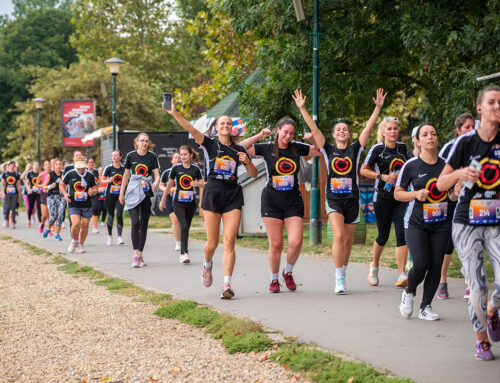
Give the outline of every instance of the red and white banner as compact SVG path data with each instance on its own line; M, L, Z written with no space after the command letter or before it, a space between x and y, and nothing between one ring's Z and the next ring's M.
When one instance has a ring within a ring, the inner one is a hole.
M61 100L62 132L62 147L90 147L94 146L94 140L90 140L83 142L81 141L86 135L95 131L95 100Z

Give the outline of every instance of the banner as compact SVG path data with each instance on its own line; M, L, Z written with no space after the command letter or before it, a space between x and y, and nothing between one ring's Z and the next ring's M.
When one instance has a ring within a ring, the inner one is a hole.
M62 147L94 147L94 140L88 140L82 143L82 140L86 135L95 131L95 100L61 100L62 133Z

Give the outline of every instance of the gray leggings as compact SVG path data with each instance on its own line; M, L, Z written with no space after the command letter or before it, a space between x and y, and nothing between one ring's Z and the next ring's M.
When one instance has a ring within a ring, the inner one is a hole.
M66 201L64 196L58 194L54 195L47 195L47 205L49 212L50 216L49 223L49 227L53 225L57 221L56 226L61 226L63 222L64 218L64 214L66 206Z
M483 251L486 250L493 266L495 290L491 297L491 305L496 308L500 308L500 226L477 226L454 223L452 233L454 244L463 267L462 272L469 284L470 292L470 297L468 305L470 318L471 318L474 332L478 333L486 330L486 310L488 290L488 285L483 255Z
M15 194L6 194L3 203L3 207L4 219L5 221L9 221L9 214L11 215L13 224L14 223L16 223L16 211L17 205L18 195L17 193Z

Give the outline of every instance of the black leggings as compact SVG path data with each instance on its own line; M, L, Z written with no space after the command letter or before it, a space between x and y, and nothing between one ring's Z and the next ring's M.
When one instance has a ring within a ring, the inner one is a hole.
M407 205L407 203L401 202L394 200L380 198L375 202L373 203L378 231L378 235L376 239L377 244L384 247L389 237L391 226L391 222L394 221L396 237L396 247L406 246L404 226L404 217Z
M129 210L129 216L130 214L132 228L131 229L131 237L134 250L143 251L145 245L147 234L147 229L149 220L151 213L151 200L149 197L145 197L143 201L138 205L132 209Z
M188 242L189 230L191 225L192 219L195 213L196 209L196 204L194 201L189 203L177 202L173 202L173 209L176 216L179 222L180 229L181 249L181 254L188 253Z
M28 194L27 196L28 202L28 210L27 212L28 216L28 220L31 220L31 218L33 214L35 206L35 202L36 204L37 216L39 222L41 222L41 203L40 194L33 192L32 194Z
M116 207L117 229L118 236L122 237L123 221L123 210L124 206L119 201L119 195L107 195L105 201L106 208L108 216L107 223L108 235L112 235L113 222L115 213L115 209Z
M415 294L417 287L425 278L422 301L420 308L423 309L431 303L439 284L443 260L446 248L449 231L434 231L410 228L405 230L406 240L412 257L413 265L408 274L408 285L405 292Z

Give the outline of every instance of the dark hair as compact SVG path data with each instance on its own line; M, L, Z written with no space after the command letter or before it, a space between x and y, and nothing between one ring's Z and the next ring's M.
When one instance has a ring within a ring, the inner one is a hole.
M279 157L279 146L278 144L279 134L277 130L282 128L285 125L292 125L296 130L296 124L294 120L290 117L289 116L285 116L278 121L276 125L276 134L275 139L273 145L273 153L276 159L280 158ZM292 145L291 149L294 155L296 155L296 152L294 147Z
M454 127L455 128L454 135L456 137L458 136L457 132L464 124L469 119L474 121L475 120L474 116L470 113L462 113L464 114L460 114L455 120Z
M214 129L217 124L219 119L222 117L227 117L231 119L232 122L232 118L226 115L221 115L223 116L218 116L210 125L208 129L204 132L204 135L208 135L208 137L212 138L217 136L217 134L212 132L216 131ZM237 144L239 140L239 135L234 136L230 134L230 140L232 144Z
M179 154L181 150L187 150L192 156L192 161L196 163L200 162L199 161L199 156L198 152L193 149L194 148L189 145L183 145L179 147Z
M421 128L424 126L432 126L437 133L437 131L435 127L432 123L428 122L424 122L418 126L417 131L415 136L417 139L421 139L419 137Z
M494 86L488 86L484 88L478 93L478 95L476 101L476 106L480 105L485 94L486 93L490 91L499 91L500 93L500 87Z
M112 151L112 153L117 152L119 153L120 157L122 157L122 154L121 150L117 149L116 149Z

